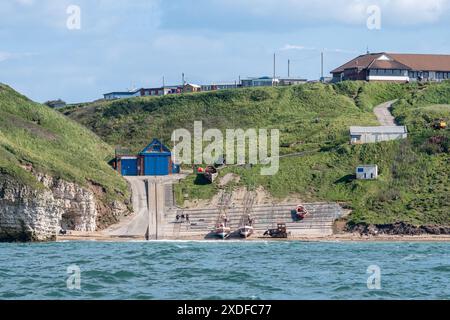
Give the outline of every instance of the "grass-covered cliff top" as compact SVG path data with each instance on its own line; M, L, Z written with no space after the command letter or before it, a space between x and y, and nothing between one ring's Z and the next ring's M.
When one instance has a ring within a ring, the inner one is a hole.
M370 112L370 106L397 97L397 91L403 92L404 88L398 85L395 90L382 90L377 96L370 94L365 96L366 92L358 93L359 89L347 84L336 86L317 84L308 84L299 86L270 88L253 88L191 94L173 95L162 97L147 97L110 101L104 101L67 108L62 111L70 117L90 128L110 144L130 148L136 151L146 145L151 138L158 137L170 144L170 136L174 128L183 128L192 129L194 121L202 120L204 128L279 128L282 132L282 144L295 145L294 151L308 149L313 146L335 143L336 139L342 139L348 126L354 123L377 124L375 116ZM357 94L358 105L352 98Z
M449 123L450 83L432 84L411 84L344 82L335 85L311 84L289 87L244 89L160 97L137 98L108 102L100 102L64 109L64 113L91 129L111 145L126 147L136 151L142 148L155 136L168 141L173 130L179 128L191 129L195 120L203 120L205 128L276 128L281 130L281 154L309 150L321 150L306 156L282 159L279 173L271 177L261 177L259 169L229 168L222 173L235 172L241 176L240 184L252 188L263 185L276 198L284 198L292 194L302 197L306 201L337 201L344 202L354 209L349 223L390 223L401 221L417 224L450 224L449 185L449 131L436 131L431 126L435 119L444 117ZM410 133L409 140L358 146L348 146L349 125L378 125L372 110L375 105L399 98L393 112L400 123L407 125ZM177 186L177 194L180 201L186 193L191 198L210 198L218 191L218 185L196 186L192 177ZM352 179L357 165L370 163L379 164L381 178L377 181L357 181Z
M42 188L29 171L32 167L34 171L46 174L85 186L92 184L100 185L104 188L109 199L122 199L129 196L126 183L106 162L113 156L113 149L89 130L46 106L34 102L5 85L0 84L0 180L11 180L37 188Z

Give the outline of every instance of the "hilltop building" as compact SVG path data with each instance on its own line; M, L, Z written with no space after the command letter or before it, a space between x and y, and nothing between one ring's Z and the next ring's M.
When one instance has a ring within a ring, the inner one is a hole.
M163 96L173 94L203 92L222 90L235 89L245 87L257 87L280 86L287 86L308 83L307 79L297 78L282 78L262 77L254 78L243 79L240 83L236 82L232 83L223 83L199 85L191 83L187 83L183 86L168 86L152 88L144 88L123 92L112 92L104 94L104 99L109 100L122 99L143 96Z
M241 86L244 87L254 87L277 86L287 86L294 85L303 84L307 82L307 79L299 78L292 78L290 77L286 78L282 78L278 77L276 78L265 76L266 77L253 78L249 78L241 80Z
M275 78L265 76L265 77L254 78L250 78L241 80L241 86L244 87L251 87L270 86L274 86L278 84L278 79L273 79Z
M186 84L185 84L183 88L183 92L189 93L200 92L201 92L201 86L196 84L188 83Z
M333 75L333 82L338 82L348 80L381 81L407 82L422 81L441 81L450 79L450 55L420 54L396 54L395 53L369 53L358 57L331 71Z
M177 86L163 86L165 87L149 88L144 88L140 89L140 95L143 96L163 96L171 94L177 94L182 92L182 88Z
M137 97L141 95L141 89L138 89L136 90L124 92L112 92L104 94L104 99L107 100L124 99L126 98Z
M165 87L147 88L142 88L126 92L113 92L104 94L104 100L110 100L123 99L142 96L163 96L171 94L178 94L183 92L182 87L176 86L163 86Z
M240 83L239 85L236 81L235 83L223 83L213 84L201 85L201 91L215 91L220 90L235 89L240 87Z

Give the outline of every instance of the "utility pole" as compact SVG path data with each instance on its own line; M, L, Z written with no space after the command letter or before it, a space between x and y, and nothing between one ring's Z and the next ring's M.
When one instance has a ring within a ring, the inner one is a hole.
M288 78L290 78L290 59L288 59Z
M273 86L275 85L276 71L276 53L274 53L273 60Z
M185 75L186 74L182 73L182 85L183 89L185 85Z
M322 50L321 55L321 80L323 83L324 79L324 53Z

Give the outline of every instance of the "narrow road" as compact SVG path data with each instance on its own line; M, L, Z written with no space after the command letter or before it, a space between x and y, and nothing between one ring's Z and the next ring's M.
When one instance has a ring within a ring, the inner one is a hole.
M397 101L398 100L394 100L382 104L374 108L374 112L381 126L396 126L395 118L392 115L390 111L391 105Z

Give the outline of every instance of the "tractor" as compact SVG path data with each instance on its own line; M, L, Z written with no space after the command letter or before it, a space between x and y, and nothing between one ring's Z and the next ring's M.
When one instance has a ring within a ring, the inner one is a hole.
M285 223L278 223L276 229L268 229L264 234L264 236L269 236L273 238L287 238L288 236L286 225Z

